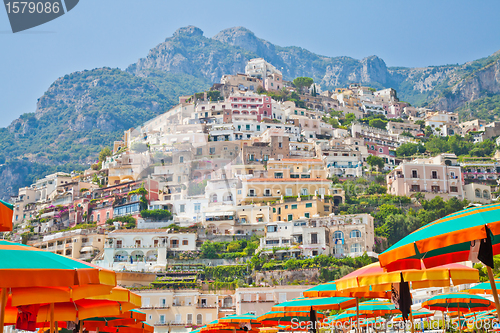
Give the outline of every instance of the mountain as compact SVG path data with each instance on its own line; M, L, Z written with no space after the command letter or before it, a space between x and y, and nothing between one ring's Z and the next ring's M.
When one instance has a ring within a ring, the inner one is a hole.
M318 55L299 47L281 47L259 38L251 31L242 27L225 29L211 38L205 37L201 29L192 26L179 29L169 38L149 51L148 55L129 67L126 71L135 75L148 75L144 72L152 69L172 73L184 73L208 80L213 83L218 82L223 74L243 72L246 63L250 58L261 57L283 71L285 79L290 80L299 76L310 76L324 88L329 89L357 82L377 88L390 87L396 89L400 98L413 104L445 109L453 111L465 103L495 93L500 89L499 76L499 51L489 57L459 65L434 66L419 68L387 67L384 61L375 55L359 60L348 57L329 57Z
M488 57L463 64L419 68L387 67L384 61L375 55L359 60L348 57L329 57L315 54L305 49L293 46L287 47L278 46L257 37L250 30L240 27L225 29L211 38L205 37L202 30L192 25L179 29L170 37L149 51L145 58L140 59L123 71L119 69L101 68L72 73L56 80L38 101L35 112L22 115L6 128L0 128L0 180L3 185L0 191L0 199L17 194L17 188L32 183L34 179L55 171L68 171L85 168L96 160L99 151L121 137L124 130L140 125L145 121L167 110L178 102L178 96L206 90L225 74L242 73L249 58L262 57L280 69L288 80L301 76L310 76L325 89L342 86L355 82L377 88L391 87L396 89L400 98L413 104L459 111L462 117L486 116L491 120L500 118L500 99L497 95L500 89L500 51Z
M101 68L68 74L56 80L38 101L36 111L32 113L24 114L14 121L6 128L0 129L0 162L9 161L0 168L0 180L3 185L0 189L0 197L5 198L16 193L18 187L29 185L36 178L55 171L70 171L85 168L94 163L99 152L105 146L112 147L112 142L121 138L123 131L136 126L157 115L165 112L178 102L178 96L205 90L210 86L206 81L184 74L173 74L151 70L147 72L148 77L135 76L118 69Z

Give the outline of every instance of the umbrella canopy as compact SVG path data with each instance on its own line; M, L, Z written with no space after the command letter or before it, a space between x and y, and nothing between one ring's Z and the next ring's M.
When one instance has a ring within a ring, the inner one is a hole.
M459 264L449 264L427 269L422 266L418 269L411 269L391 272L387 272L381 267L379 261L361 268L343 277L335 282L337 289L341 291L356 288L371 288L372 291L390 291L392 283L398 283L403 282L402 279L406 282L411 282L412 288L417 289L431 287L442 287L470 283L474 283L479 281L479 273L477 269L472 268Z
M89 330L96 330L93 328L116 327L138 324L136 323L143 323L146 319L146 314L135 309L127 312L120 316L98 317L94 317L86 319L82 321L84 327L85 327Z
M272 311L301 311L320 310L337 310L346 308L354 306L356 303L356 299L352 298L344 297L326 297L324 298L299 298L289 301L281 303L272 307Z
M493 294L492 287L490 283L491 282L483 282L473 287L468 290L468 293L473 294ZM500 280L496 279L495 283L497 290L500 288Z
M11 231L12 231L13 207L14 208L12 204L10 204L2 200L0 200L0 232Z
M390 271L410 268L421 269L421 259L426 267L433 267L448 263L454 263L468 260L471 245L471 241L487 238L486 227L491 231L491 238L494 255L500 253L500 222L498 218L500 211L500 204L496 204L473 207L451 214L426 225L413 232L379 255L380 265Z
M359 303L359 313L364 314L370 316L382 316L388 314L398 314L401 312L397 309L393 303L386 301L371 300L373 301L368 301ZM356 314L356 308L350 308L346 310L346 313L351 314Z
M425 309L420 309L416 311L412 311L413 320L414 319L426 318L434 316L434 312L429 311ZM396 321L403 321L403 318L401 314L397 315L391 320Z
M236 323L234 324L246 323L250 323L253 328L254 326L258 327L262 325L255 315L247 313L248 314L236 315L232 315L221 318L218 321L219 324Z
M51 287L66 287L81 286L91 284L102 284L116 286L116 281L115 272L102 269L87 263L62 256L25 245L2 240L0 243L0 258L0 288Z
M356 313L350 313L344 312L335 316L329 317L327 318L330 319L334 322L346 322L356 320ZM366 314L365 314L361 314L360 313L359 318L368 318L373 316Z
M432 310L447 311L472 312L482 311L492 309L495 307L494 303L487 299L478 295L472 295L465 293L449 293L435 296L422 303L422 307Z
M320 284L303 292L303 296L308 298L327 297L344 297L367 298L391 298L391 291L374 291L371 286L366 287L352 288L347 289L343 290L337 290L336 281L332 281L324 284Z
M135 294L124 288L120 287L114 287L111 294L104 297L93 297L77 300L72 302L54 303L54 321L75 321L77 318L81 320L98 316L117 316L122 315L127 311L137 308L141 306L141 299L139 295ZM40 305L36 322L50 322L50 304ZM12 324L16 323L18 311L17 307L6 307L5 312L5 323Z
M310 321L310 311L272 311L264 314L258 317L258 321L264 326L289 325L297 324L301 322L305 322ZM326 317L323 313L318 312L316 315L316 321L323 321Z

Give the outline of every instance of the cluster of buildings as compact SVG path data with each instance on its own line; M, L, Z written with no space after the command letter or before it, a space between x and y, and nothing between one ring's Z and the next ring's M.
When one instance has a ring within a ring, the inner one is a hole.
M319 85L299 91L283 79L282 73L263 59L253 59L246 65L245 74L226 75L207 93L180 97L178 105L138 127L125 131L122 141L114 141L112 155L103 160L101 169L69 174L55 173L19 190L19 194L11 200L14 205L13 221L17 232L12 237L25 240L32 246L82 260L91 260L99 266L122 272L143 272L155 277L167 274L169 265L187 253L195 255L205 241L228 241L260 236L259 251L279 259L317 256L323 254L339 257L367 254L376 257L373 217L368 214L338 215L338 207L346 202L342 186L333 184L332 177L343 179L362 177L369 170L367 160L370 155L381 157L386 171L387 193L400 196L412 196L419 192L428 199L435 197L466 199L478 203L492 202L491 186L496 185L500 174L500 163L495 159L474 159L459 161L454 154L442 154L436 157L400 159L394 151L404 143L415 143L429 127L435 135L473 135L477 142L500 135L498 122L488 124L478 120L460 123L456 113L416 108L399 101L393 89L376 90L355 84L332 91L322 91ZM215 293L204 290L142 290L144 310L150 322L171 332L183 326L205 324L225 314L252 312L256 305L263 311L276 303L299 296L304 286L277 286L272 288L251 288ZM334 110L360 118L379 113L389 119L384 130L354 121L348 128L336 128L323 120L333 117ZM290 101L276 101L261 90L298 94L306 108L300 108ZM158 212L168 210L172 216L158 218L140 215L143 210ZM136 220L131 226L129 216Z

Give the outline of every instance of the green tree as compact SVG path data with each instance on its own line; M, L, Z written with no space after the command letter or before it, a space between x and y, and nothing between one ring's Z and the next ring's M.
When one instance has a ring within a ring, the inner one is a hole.
M433 130L431 126L426 126L424 130L425 136L429 137L433 134Z
M111 150L107 147L104 147L99 154L99 162L103 162L107 159L105 158L112 155L112 154Z
M341 122L343 126L347 127L351 125L356 119L356 116L352 113L347 113L344 118L339 121Z
M380 156L369 155L366 160L366 161L369 165L373 167L377 167L378 170L380 170L384 167L385 163L383 159L384 158L378 157Z
M408 143L402 143L396 150L396 155L399 157L405 157L412 156L418 154L416 153L421 154L425 152L425 148L424 146L420 144Z
M306 87L310 87L314 82L315 81L311 78L307 77L298 77L294 79L292 83L299 91L300 93Z
M369 120L369 126L381 129L386 129L387 121L381 120L383 119L373 119Z
M217 247L214 243L210 241L207 241L203 243L201 247L201 256L202 258L211 259L216 259L219 257L217 251Z

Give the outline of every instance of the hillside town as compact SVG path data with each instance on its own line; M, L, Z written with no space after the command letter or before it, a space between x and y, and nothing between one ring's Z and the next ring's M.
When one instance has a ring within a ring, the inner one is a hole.
M228 315L251 313L261 316L277 304L300 296L311 285L337 278L377 259L378 255L407 234L398 235L385 220L389 205L392 214L413 221L419 219L416 226L404 220L408 233L431 221L423 218L428 205L461 205L458 209L496 202L499 192L500 158L500 122L461 121L457 113L416 107L398 99L397 92L391 88L379 90L353 83L347 87L325 90L307 77L284 82L281 71L260 57L247 62L244 73L225 74L210 90L179 98L179 103L168 111L135 128L125 131L121 140L102 150L98 160L83 172L55 173L38 180L12 197L14 229L5 238L64 256L85 261L115 272L120 285L131 289L142 297L141 309L156 332L185 332ZM457 154L451 149L432 148L427 142L449 142L452 138L459 143L466 138L471 145L483 149L490 141L494 147L491 154ZM421 303L436 291L414 293L414 304Z

